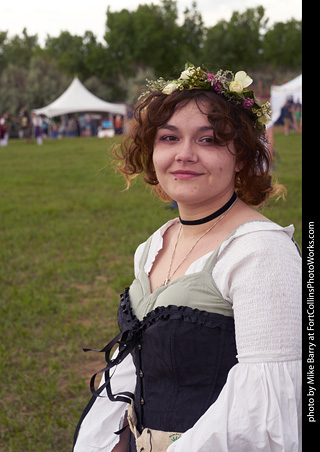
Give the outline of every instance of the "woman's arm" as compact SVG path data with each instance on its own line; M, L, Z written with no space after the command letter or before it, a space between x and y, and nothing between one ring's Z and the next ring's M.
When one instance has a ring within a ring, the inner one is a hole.
M181 452L189 449L195 452L205 452L209 450L223 452L255 452L259 450L270 452L281 450L288 452L296 452L301 450L301 356L301 261L295 246L284 232L274 231L270 233L255 233L233 240L228 248L224 250L224 263L225 273L220 275L219 285L224 279L225 295L233 302L239 363L230 370L227 381L217 400L190 430L168 448L168 452ZM227 262L227 253L231 253L232 259Z
M118 444L112 449L112 452L127 452L128 450L129 436L130 430L129 428L127 418L124 422L123 427L127 426L127 427L120 435L120 440Z
M97 397L91 408L83 420L81 425L76 443L74 448L74 452L85 452L100 451L107 452L122 451L119 445L119 450L114 448L119 444L119 436L114 433L120 430L126 422L126 413L128 405L126 402L110 401L105 390L101 392L101 397ZM135 392L136 378L135 369L131 355L128 355L117 367L111 379L111 388L113 395L124 391ZM125 436L129 434L129 427L120 436L121 447L128 441ZM104 384L104 376L103 376L100 384Z

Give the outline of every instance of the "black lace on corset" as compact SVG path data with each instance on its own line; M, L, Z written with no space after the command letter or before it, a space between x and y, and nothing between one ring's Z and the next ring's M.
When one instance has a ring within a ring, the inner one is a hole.
M232 327L230 324L230 319L222 315L188 307L171 305L164 307L160 306L150 312L140 321L133 313L130 305L129 288L126 288L121 297L120 305L118 315L119 326L122 331L111 341L105 347L100 350L85 348L84 351L93 351L101 353L105 353L105 358L107 366L93 375L90 381L90 389L93 395L97 397L101 396L101 392L105 389L110 400L129 403L134 399L134 395L129 392L123 392L113 395L111 389L110 382L112 375L110 375L111 369L121 363L138 344L140 340L142 331L159 320L177 320L182 319L185 321L205 325L206 327L213 328L219 327L226 328ZM98 374L105 372L105 383L95 390L95 380ZM119 346L117 356L112 359L110 355L113 348L117 343Z

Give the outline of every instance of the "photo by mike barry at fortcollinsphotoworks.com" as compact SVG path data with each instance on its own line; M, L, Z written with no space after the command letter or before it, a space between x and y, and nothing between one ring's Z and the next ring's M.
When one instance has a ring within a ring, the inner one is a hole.
M306 248L305 253L306 265L305 288L306 286L305 323L305 376L306 380L305 399L305 413L307 421L306 424L315 423L317 422L316 402L316 374L315 370L316 364L316 327L315 304L315 224L313 220L308 223L308 236L306 242Z

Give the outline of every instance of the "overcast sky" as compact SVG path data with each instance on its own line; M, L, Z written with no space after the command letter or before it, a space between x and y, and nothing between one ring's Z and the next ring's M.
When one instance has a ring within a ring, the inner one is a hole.
M113 13L123 9L136 10L139 4L157 4L161 2L157 0L90 0L86 1L80 0L0 0L0 31L9 31L9 38L16 34L21 35L23 28L26 28L29 34L37 34L41 45L43 45L47 35L58 36L61 31L68 31L74 35L83 35L86 30L92 31L101 42L105 31L106 13L108 5ZM197 10L202 14L202 18L206 26L212 26L222 19L229 20L234 11L242 12L249 8L254 8L260 5L264 6L270 24L277 22L286 22L292 18L302 20L302 0L197 0ZM190 8L193 0L177 0L179 13L182 14L186 7Z

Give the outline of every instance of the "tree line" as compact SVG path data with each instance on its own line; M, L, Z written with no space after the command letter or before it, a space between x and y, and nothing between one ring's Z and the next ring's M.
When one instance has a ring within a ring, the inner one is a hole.
M203 64L212 71L219 69L245 70L254 78L267 84L280 83L300 73L302 61L302 22L292 19L285 23L280 22L269 26L263 6L247 9L244 13L234 11L230 20L221 20L213 27L205 27L195 1L185 11L179 24L177 0L162 0L161 4L140 4L136 10L130 11L126 9L116 12L107 9L104 42L99 42L93 31L86 31L83 36L73 35L65 30L55 37L47 35L44 45L40 46L37 34L31 36L25 28L21 34L9 38L7 31L0 31L0 114L6 111L16 115L21 107L29 110L47 105L58 97L68 86L76 74L90 91L107 101L133 103L136 99L137 88L143 85L146 78L153 79L161 76L165 78L178 76L186 61L199 65Z

